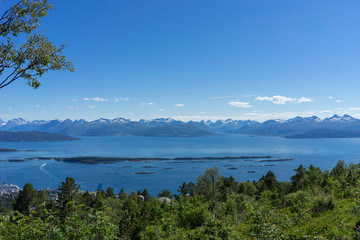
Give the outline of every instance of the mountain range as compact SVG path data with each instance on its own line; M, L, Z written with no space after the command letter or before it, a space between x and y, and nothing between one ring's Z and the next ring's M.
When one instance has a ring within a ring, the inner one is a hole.
M110 136L114 135L129 136L172 136L195 137L201 137L222 134L243 134L273 136L290 137L327 137L327 131L330 137L360 137L360 119L355 118L348 115L341 116L336 115L323 119L315 116L309 117L297 117L286 120L269 120L261 123L253 120L232 120L232 119L212 121L202 121L198 122L194 121L185 122L169 118L161 118L150 120L146 120L142 119L138 121L122 118L107 119L103 118L91 121L82 119L78 120L41 120L29 121L22 118L13 119L6 122L0 119L0 131L8 131L12 132L23 131L34 131L56 133L71 135L88 136Z

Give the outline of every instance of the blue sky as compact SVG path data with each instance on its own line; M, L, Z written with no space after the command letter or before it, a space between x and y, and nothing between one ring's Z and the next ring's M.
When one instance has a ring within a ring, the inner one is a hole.
M75 72L51 72L40 79L42 85L36 90L30 89L22 79L0 90L0 118L6 120L17 117L28 119L87 119L123 117L132 119L166 117L171 117L183 120L220 119L252 119L262 121L268 119L315 115L325 117L335 114L348 114L360 118L360 100L359 96L360 78L360 1L234 1L185 0L181 1L146 1L96 0L78 1L62 0L53 2L54 8L42 22L40 30L57 44L68 43L65 54L74 64Z

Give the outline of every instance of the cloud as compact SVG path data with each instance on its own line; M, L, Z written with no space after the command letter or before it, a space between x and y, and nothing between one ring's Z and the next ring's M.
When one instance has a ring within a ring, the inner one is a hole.
M143 102L139 104L142 106L147 105L152 106L156 104L152 102L146 103L148 102Z
M236 98L239 96L215 96L217 97L213 97L207 98L210 100L215 100L229 98Z
M337 103L341 103L344 102L344 101L340 99L339 99L334 100L336 99L332 96L327 97L331 100L333 100Z
M72 106L68 106L67 109L74 109L76 107Z
M96 102L103 102L108 101L108 99L100 98L101 97L96 97L91 99Z
M186 105L183 104L178 104L174 105L174 107L182 107Z
M37 104L37 105L34 106L38 108L41 106Z
M250 102L248 102L232 101L228 103L230 105L237 108L250 108L253 106L248 103Z
M13 110L13 108L12 107L8 107L8 110Z
M256 100L265 101L270 101L274 103L275 104L285 104L287 102L292 102L293 100L292 98L281 96L265 97L263 97L259 96L255 98Z
M314 101L313 100L309 98L304 97L300 97L302 98L297 99L297 103L310 102Z
M165 110L163 109L159 109L160 112L163 112Z
M279 104L293 103L297 103L310 102L314 101L310 98L303 97L299 98L294 98L277 95L276 96L268 97L267 96L263 97L259 96L255 98L256 100L265 101L269 101L275 104L281 105Z
M349 110L358 111L360 111L360 107L351 107L353 108L349 108Z
M127 97L122 98L124 97L117 98L119 97L114 97L114 99L116 102L125 101L130 101L130 99L131 98Z
M330 110L325 110L323 111L322 112L322 113L327 114L331 114L333 112Z
M77 100L79 99L75 98L71 100L74 102L79 101Z
M88 106L88 108L92 108L90 109L96 108L96 106Z
M103 98L99 97L89 98L85 97L84 99L83 97L83 100L88 101L103 102L108 101L108 99Z

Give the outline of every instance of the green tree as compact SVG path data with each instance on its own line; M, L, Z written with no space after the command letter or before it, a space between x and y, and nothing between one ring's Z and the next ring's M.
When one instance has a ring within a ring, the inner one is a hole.
M266 175L264 175L259 179L258 184L259 187L258 188L260 192L267 190L272 190L279 187L279 183L276 178L275 174L270 170L269 170Z
M180 195L186 196L184 195L188 195L193 196L195 191L195 187L196 185L194 183L190 182L187 184L186 182L182 182L184 183L180 186L179 185L179 189L176 190L182 194Z
M20 191L18 196L15 202L14 203L14 210L16 210L26 215L28 215L30 212L31 208L35 206L35 200L38 194L36 190L34 189L32 184L28 183L24 185L23 190Z
M164 189L161 193L158 194L158 197L165 197L172 198L172 194L171 193L168 189Z
M61 192L59 196L59 200L61 204L62 210L62 212L64 216L68 216L68 214L74 210L75 202L75 198L78 194L80 187L77 183L76 185L74 178L70 177L67 177L65 182L62 182L62 184L59 188Z
M34 33L40 24L40 19L46 16L49 10L52 9L52 5L46 0L20 0L8 9L4 9L4 7L0 6L0 35L1 39L0 48L0 89L7 86L17 79L22 78L27 80L27 84L33 88L36 88L40 86L39 78L45 73L51 70L68 70L73 71L73 65L66 57L62 55L62 51L66 45L58 47L54 45L49 39L38 33Z
M197 179L197 182L196 191L199 195L203 196L208 200L211 202L211 209L213 214L213 218L215 218L215 201L219 196L219 182L220 176L218 167L215 167L211 168L207 168L204 173L200 175Z
M109 197L114 198L115 197L114 190L112 187L108 187L106 190L106 197Z

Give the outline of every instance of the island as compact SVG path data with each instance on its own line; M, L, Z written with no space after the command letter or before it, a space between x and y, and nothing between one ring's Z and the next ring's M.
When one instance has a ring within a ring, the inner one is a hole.
M32 131L24 131L14 132L4 131L0 131L0 142L36 142L57 141L66 141L81 140L78 138L66 135L55 133L42 132Z
M180 157L168 158L130 157L109 157L87 156L80 156L78 157L34 157L24 158L27 160L54 160L60 162L70 163L93 164L112 164L118 162L122 162L161 161L169 161L169 163L186 163L191 161L192 163L197 162L197 163L210 162L217 162L221 160L232 161L230 160L245 161L268 162L290 161L294 159L276 158L272 156L230 156L208 157ZM146 166L143 168L154 168L151 166ZM131 167L129 166L121 166L124 167Z

